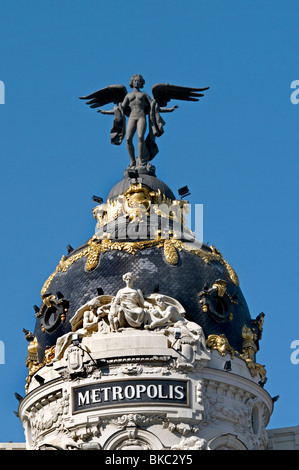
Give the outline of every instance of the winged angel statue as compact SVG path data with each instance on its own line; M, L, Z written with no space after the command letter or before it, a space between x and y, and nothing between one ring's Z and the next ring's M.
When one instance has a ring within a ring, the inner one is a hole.
M80 97L80 99L87 100L86 104L93 108L101 108L97 111L103 114L114 115L113 126L111 130L111 143L115 145L120 145L126 135L127 148L131 162L130 167L136 166L135 149L133 143L133 137L137 131L138 147L137 163L142 166L153 159L158 153L158 148L154 138L161 136L164 132L163 128L165 123L160 114L167 112L173 112L178 106L167 108L167 103L172 100L199 101L199 97L205 96L202 92L210 88L195 88L185 87L167 84L155 84L152 88L152 92L153 98L141 90L146 82L140 74L136 74L131 77L129 85L134 90L129 93L124 85L109 85L87 96ZM100 107L114 102L114 108L110 110L104 110ZM146 116L148 116L149 126L149 132L145 139L147 124ZM126 116L128 121L126 126Z

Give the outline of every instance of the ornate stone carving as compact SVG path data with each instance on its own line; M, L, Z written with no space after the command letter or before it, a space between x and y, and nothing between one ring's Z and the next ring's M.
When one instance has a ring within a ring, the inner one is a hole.
M116 444L112 449L119 450L149 450L153 448L147 438L153 435L147 433L147 431L143 431L152 425L163 424L165 420L165 413L157 414L146 414L142 415L138 413L129 413L117 417L101 418L99 424L99 428L104 429L107 425L112 425L121 430L115 433Z
M184 322L185 320L185 311L183 307L175 300L169 297L159 294L154 294L149 297L148 298L150 319L148 319L148 324L144 326L147 329L152 330L169 326L174 324L179 321Z
M36 313L36 317L40 319L41 324L41 328L43 332L52 332L60 326L61 322L65 321L67 312L69 307L69 302L66 300L61 292L57 292L56 294L45 294L43 297L43 302L40 310Z
M233 349L230 345L225 335L209 335L207 339L207 347L213 350L218 350L219 354L223 356L230 354L232 358L237 357L245 361L252 377L254 377L259 374L261 379L265 379L266 375L266 371L264 366L259 364L255 362L255 353L257 349L254 340L255 336L251 329L245 325L242 330L243 344L243 348L241 354Z
M206 440L195 436L192 436L188 438L183 438L179 443L178 445L175 445L170 448L173 450L208 450L207 448L207 444Z
M26 362L26 366L28 369L28 375L26 379L26 381L25 390L28 391L28 388L32 377L35 372L41 367L38 361L37 353L38 343L37 338L28 330L23 329L23 331L25 335L25 337L28 342Z
M143 369L140 364L127 364L120 368L119 372L122 374L132 376L139 375L143 373Z
M179 322L178 329L183 323L185 329L193 323L185 321L185 311L181 304L173 298L159 294L152 294L145 299L140 289L133 287L136 279L133 273L129 272L122 276L126 286L118 291L115 296L104 295L96 297L79 309L77 311L70 321L72 326L72 330L82 337L97 332L120 331L124 328L144 328L149 330L164 329L169 326L172 326ZM62 348L62 345L69 341L70 333L58 340L59 352ZM199 325L191 327L200 330ZM60 354L56 351L56 358Z
M244 443L238 439L235 435L228 433L217 437L213 439L208 443L210 450L248 450Z
M203 400L203 385L202 380L200 380L197 382L196 391L196 397L197 403L202 404Z
M30 438L33 448L36 449L45 444L50 444L55 447L60 442L59 447L63 448L63 441L65 441L65 448L69 445L75 445L74 441L70 439L64 424L64 420L69 412L69 394L64 390L60 398L57 397L57 401L53 403L49 400L44 399L42 406L32 407L29 411L27 417L31 425L30 430ZM43 438L43 435L51 429L57 431L47 439Z
M219 279L214 282L211 288L207 288L202 291L198 294L199 300L203 311L209 314L213 319L219 323L222 323L230 321L233 319L233 314L230 307L230 304L236 304L238 303L236 299L230 296L227 292L227 282L223 280Z
M38 342L37 339L29 330L23 329L25 336L26 340L29 342L27 350L28 350L26 361L26 367L28 367L28 375L26 379L25 391L27 393L31 381L34 374L45 365L50 364L54 358L55 350L55 346L49 347L45 349L45 354L43 359L41 363L39 363L37 355Z
M110 296L100 296L93 299L79 309L70 321L73 331L76 331L76 335L78 339L91 334L105 329L107 325L105 322L100 322L101 318L108 314L100 308L112 299ZM71 344L73 336L73 332L69 332L58 338L56 343L55 360L61 359L67 347Z
M113 418L107 421L105 419L104 423L107 424L108 422L120 428L131 427L144 427L156 423L161 423L165 418L165 414L161 413L162 414L149 414L145 415L130 413L129 414L125 414L115 419Z
M198 432L199 428L198 426L190 424L191 423L182 422L176 423L166 419L163 423L163 427L168 430L172 432L175 432L181 435L185 436L191 433L194 434Z
M39 450L79 450L80 446L76 442L69 434L68 431L56 431L52 434L41 443L38 443L36 447Z
M221 334L222 335L209 335L207 339L207 347L213 350L215 349L218 350L219 354L223 356L227 355L225 354L230 354L232 358L234 357L235 353L234 349L231 347L225 335Z
M68 347L66 353L65 357L68 363L68 370L70 374L76 374L83 371L83 362L84 350L75 345L73 345Z
M194 234L186 225L186 215L189 210L188 202L183 200L172 200L167 198L159 189L155 192L142 183L131 184L124 194L118 195L116 199L110 200L95 207L92 212L97 221L96 234L88 243L90 247L85 267L88 272L98 267L101 253L108 249L120 249L133 253L148 246L159 246L164 248L163 252L167 262L172 265L176 265L179 259L178 252L182 247L177 241L183 238L187 240L194 240ZM111 241L120 239L137 240L125 242Z
M255 355L257 351L257 347L255 343L255 336L253 332L250 328L245 325L244 325L242 329L242 336L243 340L242 347L242 357L246 360L254 361L255 359Z
M130 435L128 435L128 439L124 439L115 449L116 450L151 450L151 446L147 443L142 439L137 438L134 436L130 437Z
M185 369L194 370L197 351L198 353L203 355L206 360L209 360L209 355L206 348L205 339L202 328L200 326L193 322L184 319L176 322L171 326L166 327L164 333L172 338L171 341L171 347L177 350L179 354L176 366L179 369Z
M147 304L140 289L137 289L133 287L136 277L130 272L123 275L123 279L127 286L119 290L111 302L108 317L109 323L113 331L114 331L127 326L135 328L139 328L144 325L147 321L146 308Z
M141 183L132 184L124 193L119 195L116 199L96 206L93 210L93 214L97 222L97 228L98 230L122 216L127 217L128 222L137 221L142 221L149 215L151 209L158 211L156 206L163 207L161 206L171 207L174 205L181 208L183 204L176 204L162 195L160 190L156 191L152 191L149 187ZM165 212L165 217L170 216L175 217L176 213L172 212L169 215L169 210ZM164 215L160 209L159 215ZM179 203L181 201L175 201L175 203Z
M202 328L196 323L189 321L185 318L185 311L181 304L173 298L159 294L152 294L145 298L140 290L134 287L135 276L130 272L123 275L123 279L126 284L124 288L120 289L115 296L102 295L93 299L78 310L70 321L73 331L64 335L57 340L56 347L55 360L61 359L66 349L71 343L75 334L78 339L98 333L104 334L110 332L120 332L125 328L143 329L163 334L169 337L169 346L178 352L178 357L176 367L180 369L186 368L193 370L196 359L197 353L209 360L209 357ZM75 366L69 368L74 371L83 366L83 357L75 349L68 355L69 361L76 353ZM136 367L129 372L127 365L126 373L136 373Z

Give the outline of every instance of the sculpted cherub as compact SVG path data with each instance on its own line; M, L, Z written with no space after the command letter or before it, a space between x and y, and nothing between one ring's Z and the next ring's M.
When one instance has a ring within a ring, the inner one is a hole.
M151 323L145 326L146 329L154 329L160 327L165 327L173 324L179 321L184 321L183 311L180 313L177 306L166 302L166 297L162 295L157 295L154 299L155 303L151 307L149 312L150 312L152 319Z
M155 294L146 299L153 303L149 311L151 321L144 328L150 330L160 329L169 338L171 346L178 351L177 368L184 368L193 369L197 351L199 347L202 352L206 353L205 337L201 326L194 322L190 321L185 318L185 313L182 306L174 299L159 294Z
M76 316L80 318L80 327L78 327L79 323L77 325L72 331L65 334L57 339L55 351L55 356L54 360L58 360L62 358L65 350L71 344L74 331L75 331L79 338L83 338L84 336L88 336L98 331L99 321L108 314L101 309L101 303L98 298L95 298L90 301L85 306L78 310L72 320L77 317Z

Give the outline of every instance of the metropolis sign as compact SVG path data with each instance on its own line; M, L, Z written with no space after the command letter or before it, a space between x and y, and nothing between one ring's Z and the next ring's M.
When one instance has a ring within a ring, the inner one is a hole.
M185 380L140 379L138 380L129 380L115 381L107 383L98 383L77 387L73 389L73 409L74 413L97 408L102 408L110 406L145 404L162 404L182 406L189 406L189 382Z

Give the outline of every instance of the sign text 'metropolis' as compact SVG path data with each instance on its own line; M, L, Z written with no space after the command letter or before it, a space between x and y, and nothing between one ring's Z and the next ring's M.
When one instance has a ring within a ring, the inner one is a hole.
M73 393L74 412L84 411L88 409L110 406L116 406L126 404L132 404L140 403L145 404L150 403L161 404L188 405L188 381L180 380L163 380L155 379L151 380L147 379L142 380L130 380L116 381L108 383L100 383L74 388Z

